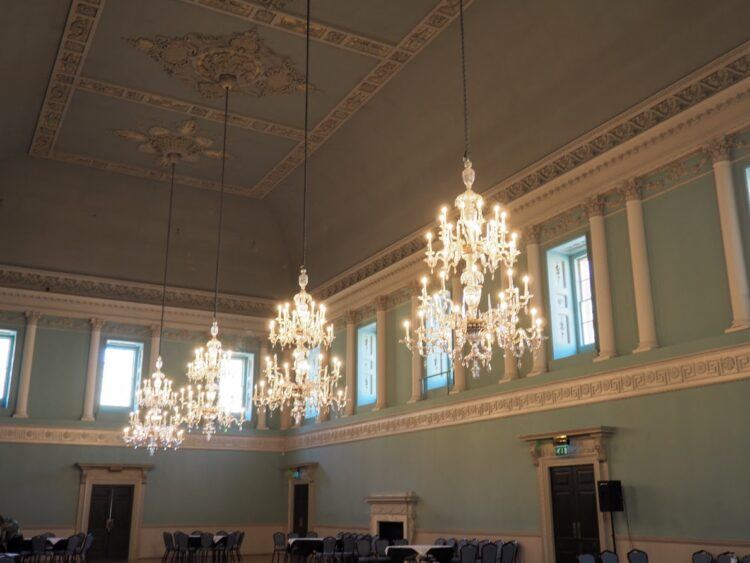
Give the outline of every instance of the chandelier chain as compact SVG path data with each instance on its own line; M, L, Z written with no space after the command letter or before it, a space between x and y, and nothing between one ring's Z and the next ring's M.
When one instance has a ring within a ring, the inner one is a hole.
M461 57L462 79L463 106L464 128L464 160L470 159L469 124L468 91L467 78L468 68L467 70L465 40L464 15L464 1L460 0L460 13L459 17L460 23L460 35Z
M174 180L176 163L172 161L171 166L168 219L167 224L165 258L163 272L162 294L161 309L159 331L159 343L158 356L161 356L163 336L166 298L166 291L169 259L171 235L171 230L173 210L174 188Z
M226 158L226 152L228 121L229 86L225 86L223 134L222 141L222 151L220 181L220 190L218 224L217 243L215 273L214 304L213 318L216 320L218 311L220 259L223 223L225 178Z
M309 119L309 93L310 29L311 20L310 17L310 0L306 1L306 33L305 56L305 97L304 120L304 150L303 173L303 193L302 226L302 262L301 266L304 268L306 264L307 252L307 196L308 174L308 141Z

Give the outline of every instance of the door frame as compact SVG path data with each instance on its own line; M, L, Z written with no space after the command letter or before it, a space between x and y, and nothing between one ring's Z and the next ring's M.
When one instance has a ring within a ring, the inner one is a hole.
M288 484L287 525L287 534L293 530L294 502L294 486L300 484L308 484L308 531L315 531L316 498L315 491L315 474L318 464L316 463L304 463L284 468L287 474Z
M128 555L129 559L139 558L138 545L142 524L143 503L148 471L152 470L154 465L128 464L116 465L112 464L76 463L75 466L81 471L76 522L76 532L86 533L88 528L90 507L93 485L132 485L134 490Z
M549 468L576 465L592 465L596 481L609 479L609 467L607 457L607 444L610 436L614 433L614 429L610 427L585 428L524 436L520 438L529 444L532 460L537 469L537 481L539 494L543 557L544 563L555 563L555 553L552 502L552 491ZM600 550L612 549L610 534L610 514L599 511L597 506ZM560 436L567 436L570 442L568 455L555 456L554 439Z

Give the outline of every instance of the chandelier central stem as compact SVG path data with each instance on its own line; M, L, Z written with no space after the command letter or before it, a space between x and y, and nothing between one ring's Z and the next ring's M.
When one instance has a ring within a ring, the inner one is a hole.
M221 247L223 224L224 198L226 161L226 154L228 115L229 95L230 85L231 83L229 79L221 81L225 91L224 102L224 121L223 126L222 149L220 180L220 190L218 220L218 226L215 273L214 301L213 320L217 320L219 291L219 278Z
M460 28L460 35L462 79L462 84L464 119L464 160L470 160L469 124L468 88L467 79L467 70L465 40L464 13L464 1L460 0L460 12L459 16Z
M158 357L161 357L164 326L166 295L166 290L168 271L169 255L171 235L171 230L173 211L174 187L175 169L176 165L175 158L171 159L170 189L169 194L169 206L167 226L166 237L166 244L164 266L163 270L162 291L161 308L159 330L159 340Z
M308 154L309 108L309 69L310 59L309 55L310 45L310 0L306 1L306 32L305 55L305 96L304 119L304 149L303 172L303 194L302 217L302 258L301 267L305 268L307 256L307 196L308 174Z

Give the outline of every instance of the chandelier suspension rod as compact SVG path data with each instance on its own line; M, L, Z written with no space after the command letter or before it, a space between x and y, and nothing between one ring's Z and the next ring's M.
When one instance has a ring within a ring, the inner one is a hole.
M302 267L306 267L307 249L307 207L308 143L309 115L309 72L310 30L310 0L306 1L306 33L305 56L305 98L304 121L304 151L303 174L303 193L302 226Z
M230 85L225 83L223 135L222 140L222 151L220 181L220 186L219 209L216 257L215 276L214 301L213 320L217 320L219 293L219 279L220 263L221 247L223 224L225 177L226 152L227 136L229 95Z
M459 20L460 22L460 47L461 53L462 83L464 122L464 160L470 159L469 124L468 91L467 78L467 70L465 40L464 13L464 0L459 0L460 14Z
M165 255L163 273L161 309L159 337L158 357L161 356L163 337L165 312L166 292L168 269L170 247L173 206L174 186L175 168L176 164L174 160L171 163L171 173L169 199L169 205L167 226Z

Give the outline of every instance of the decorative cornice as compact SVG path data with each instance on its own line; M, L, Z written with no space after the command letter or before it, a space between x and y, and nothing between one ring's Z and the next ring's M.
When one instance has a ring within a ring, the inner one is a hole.
M603 216L605 212L606 203L602 195L597 194L586 201L584 205L588 216L590 219L592 217Z
M525 242L527 246L532 245L539 244L541 237L541 225L532 225L524 229L522 238Z
M18 288L20 289L134 302L147 304L160 305L162 289L157 284L131 283L117 280L47 271L26 269L0 265L0 287ZM251 316L268 317L273 316L273 304L271 300L249 298L231 295L224 295L219 297L219 310L228 313ZM166 302L168 306L200 310L213 310L213 294L209 292L193 291L180 288L167 288Z
M67 428L32 426L13 424L0 424L0 442L13 443L56 445L74 445L120 447L127 447L122 442L122 430L102 429ZM215 435L209 443L203 436L189 434L186 438L181 449L280 452L284 451L284 440L283 436L273 437Z
M310 135L310 143L308 154L315 152L344 123L371 98L411 60L439 35L458 14L458 3L453 0L439 0L434 8L404 37L386 58L372 70L315 126ZM263 198L304 161L304 143L299 143L252 188L251 195ZM470 5L473 0L465 0L465 6Z
M725 135L719 138L711 140L705 147L705 151L711 158L713 162L728 161L731 157L731 151L737 144L737 139L736 135Z
M706 352L569 380L558 381L519 390L499 393L494 395L405 414L287 436L286 450L296 450L348 442L520 415L556 409L648 395L732 381L750 379L750 344Z
M626 202L629 201L642 200L642 183L637 179L631 179L623 184L619 189Z
M41 318L41 314L35 311L25 311L24 314L26 321L27 326L36 326Z

